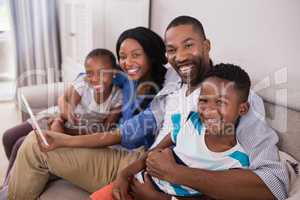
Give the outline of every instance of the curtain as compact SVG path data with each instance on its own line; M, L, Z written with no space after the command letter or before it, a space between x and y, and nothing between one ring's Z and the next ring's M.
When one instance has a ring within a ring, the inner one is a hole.
M58 20L58 14L56 2L55 0L9 0L12 18L12 24L15 38L17 74L16 75L17 79L16 83L18 88L20 87L40 84L57 82L61 80L60 59L59 31Z

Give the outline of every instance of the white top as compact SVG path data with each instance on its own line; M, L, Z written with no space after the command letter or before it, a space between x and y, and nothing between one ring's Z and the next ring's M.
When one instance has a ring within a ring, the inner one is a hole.
M122 105L122 93L121 89L116 86L113 86L110 96L103 102L99 104L95 101L94 94L95 91L93 87L88 84L88 82L84 80L84 76L79 76L72 84L72 85L77 92L81 97L81 101L80 102L76 107L74 111L75 114L86 115L88 115L96 117L104 117L104 118L109 114L111 109L118 107Z
M162 126L156 139L153 145L152 144L152 148L156 146L167 134L172 132L172 131L177 128L173 126L174 123L171 116L175 114L180 114L180 121L179 125L184 123L184 119L187 119L189 112L197 109L197 104L200 92L200 88L197 89L187 96L186 95L187 89L187 84L183 84L181 88L166 97L166 103L165 107L164 120Z

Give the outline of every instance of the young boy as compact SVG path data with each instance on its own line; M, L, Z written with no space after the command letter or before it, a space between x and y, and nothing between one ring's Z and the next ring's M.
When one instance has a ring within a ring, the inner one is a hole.
M65 132L69 134L72 134L102 131L103 128L108 128L119 120L122 101L122 93L120 89L112 84L115 71L117 68L116 59L111 51L104 49L93 49L87 56L85 60L85 67L86 73L79 76L66 91L63 97L60 97L58 101L59 103L60 116L54 119L50 126L50 130L60 132Z
M183 165L186 165L192 168L198 168L214 170L220 170L236 168L246 168L250 165L248 156L235 138L235 130L238 125L239 119L241 116L246 114L249 108L249 104L247 101L251 84L250 79L247 73L239 67L231 64L218 64L207 75L201 85L201 90L198 103L198 112L191 111L181 128L175 129L163 139L159 146L164 148L176 145L172 150L176 162ZM130 181L134 175L146 167L145 161L148 155L145 155L142 159L135 162L123 170L114 183L94 193L91 197L93 200L102 199L112 199L112 195L117 199L131 199L128 194L129 190ZM157 190L174 196L185 197L201 196L202 194L189 187L170 183L151 176L152 182ZM135 176L142 181L144 171Z

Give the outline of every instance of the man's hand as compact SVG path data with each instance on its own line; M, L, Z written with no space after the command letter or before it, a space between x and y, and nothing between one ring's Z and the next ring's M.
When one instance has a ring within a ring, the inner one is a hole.
M172 182L173 173L176 166L177 165L173 156L171 149L167 148L163 150L161 150L157 149L150 152L149 153L146 162L146 169L149 175L153 176L166 181L171 182Z
M112 192L113 198L115 200L126 200L131 199L129 195L129 185L131 181L132 177L125 176L121 174L121 175L117 177L117 178L113 184L113 188Z
M51 151L57 148L66 146L66 143L71 136L61 133L50 131L44 131L43 133L49 145L48 147L45 143L44 145L44 143L38 134L36 134L36 136L40 150L43 152L46 152Z
M130 186L130 193L134 200L166 200L164 199L168 200L172 198L171 197L156 190L151 182L149 175L146 173L145 172L144 179L144 183L140 183L137 179L134 178L131 185Z

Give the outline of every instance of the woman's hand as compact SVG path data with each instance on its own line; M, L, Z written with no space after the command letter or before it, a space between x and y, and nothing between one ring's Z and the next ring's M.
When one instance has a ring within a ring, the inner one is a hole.
M73 136L71 136L61 133L50 131L44 131L43 133L49 145L44 144L44 143L41 138L40 135L36 134L39 147L42 152L46 152L54 150L54 149L67 146L67 141Z
M167 148L163 150L159 149L149 152L148 156L146 160L146 169L149 175L153 176L158 178L169 182L173 182L172 178L174 178L174 174L176 174L175 169L176 165L177 165L172 152L170 148Z
M129 195L129 185L131 181L132 177L129 177L121 174L121 175L117 177L117 178L113 184L112 195L114 200L126 200L131 199Z

